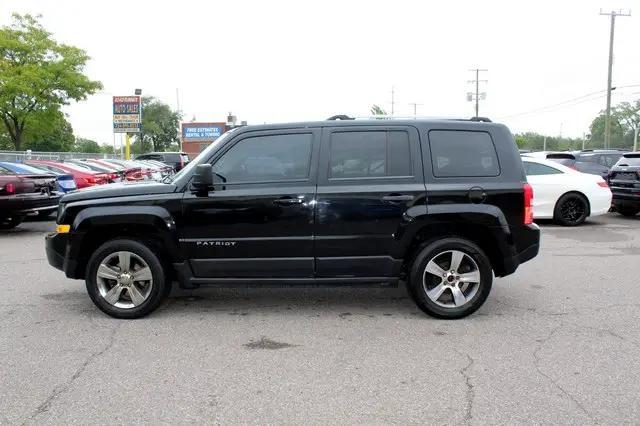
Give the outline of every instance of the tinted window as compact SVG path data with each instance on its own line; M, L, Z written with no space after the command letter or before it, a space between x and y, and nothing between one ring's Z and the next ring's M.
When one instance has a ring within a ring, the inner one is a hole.
M609 168L616 164L616 163L619 159L622 156L619 154L602 154L599 159L599 163L604 166Z
M409 141L408 133L401 131L358 131L356 132L335 132L331 134L330 153L329 178L360 178L393 176L397 177L406 176L412 176Z
M541 175L562 174L563 172L559 170L549 166L541 164L530 162L523 162L525 170L526 175L530 176Z
M289 134L285 135L276 135L249 137L238 142L217 161L214 167L214 171L226 179L228 183L239 183L296 180L301 180L309 178L309 172L312 138L312 134Z
M492 139L487 132L466 131L431 130L429 134L431 157L434 177L485 177L498 176L500 172L496 151Z

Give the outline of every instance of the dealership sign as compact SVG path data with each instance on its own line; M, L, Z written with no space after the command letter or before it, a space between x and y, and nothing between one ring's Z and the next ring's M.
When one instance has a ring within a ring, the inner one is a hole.
M113 96L113 125L114 133L139 133L141 126L141 96Z
M225 123L182 123L182 136L183 142L194 142L198 141L205 142L211 142L221 136L225 128Z

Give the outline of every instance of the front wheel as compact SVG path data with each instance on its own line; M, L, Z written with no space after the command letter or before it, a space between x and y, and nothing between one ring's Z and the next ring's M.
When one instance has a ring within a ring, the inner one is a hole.
M582 195L575 193L570 193L562 196L556 204L554 211L554 221L559 224L565 226L576 226L584 223L589 213L589 207L587 199Z
M158 256L144 244L138 241L125 239L110 240L98 248L89 260L85 281L88 293L95 305L104 312L112 317L126 319L140 318L154 311L168 294L170 289L170 284Z
M482 306L491 291L493 275L491 264L485 253L474 243L465 239L457 238L446 238L426 245L417 255L411 266L408 285L411 296L421 310L434 317L446 319L456 319L470 315Z

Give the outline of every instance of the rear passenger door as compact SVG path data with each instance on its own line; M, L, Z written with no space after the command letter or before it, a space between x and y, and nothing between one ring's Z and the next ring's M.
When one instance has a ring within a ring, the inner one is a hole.
M397 276L401 262L395 256L398 233L408 209L419 204L425 205L425 190L420 155L419 135L416 129L408 126L347 126L323 130L316 200L315 232L316 277L384 277Z

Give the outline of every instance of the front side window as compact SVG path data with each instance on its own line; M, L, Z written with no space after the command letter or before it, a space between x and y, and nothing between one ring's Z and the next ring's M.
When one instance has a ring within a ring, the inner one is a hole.
M272 135L249 137L238 142L215 163L213 168L215 173L226 180L226 183L255 183L297 180L304 180L309 177L312 137L311 133Z
M537 163L530 162L524 161L524 166L526 175L530 176L543 175L562 174L563 172L559 170L549 166Z
M480 131L433 130L428 133L429 137L433 171L434 177L494 177L501 174L495 147L489 133Z
M347 132L335 132L331 134L330 151L329 178L338 179L391 177L408 177L413 175L412 171L408 133L404 131L351 131Z

